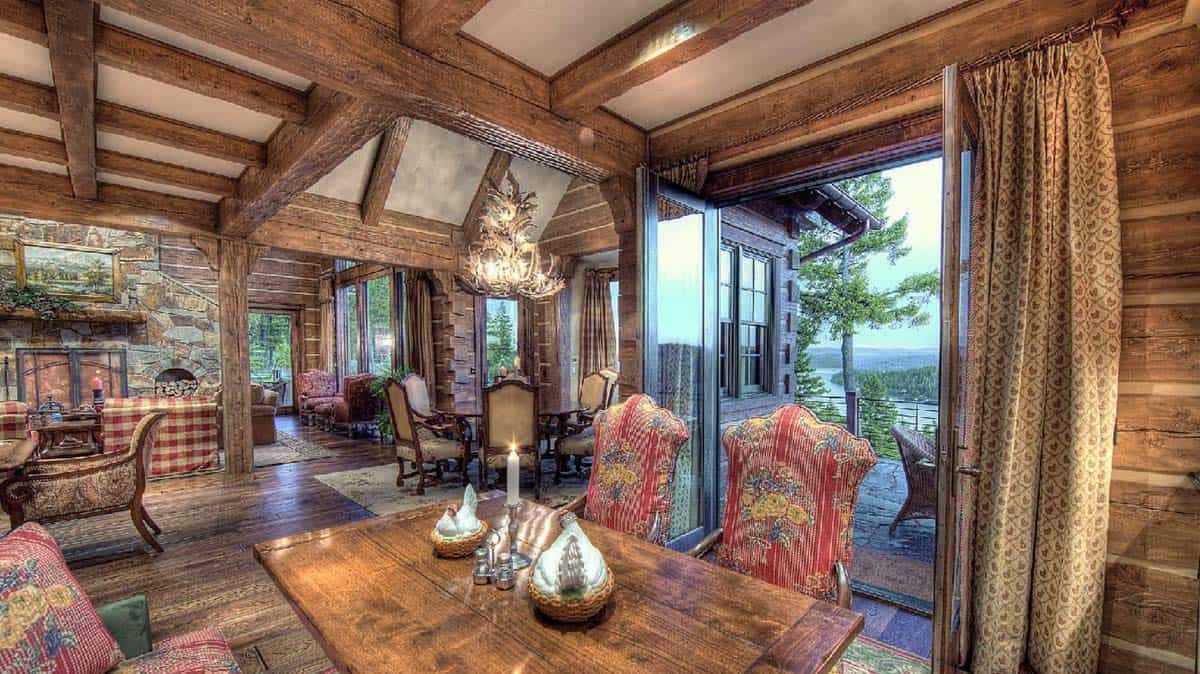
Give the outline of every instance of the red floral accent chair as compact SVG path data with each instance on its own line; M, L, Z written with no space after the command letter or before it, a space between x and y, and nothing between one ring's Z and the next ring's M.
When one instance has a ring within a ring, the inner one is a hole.
M701 556L718 543L717 562L723 566L811 596L850 606L849 567L852 553L853 515L861 482L878 460L868 440L853 435L840 426L821 422L810 410L798 405L784 405L767 417L753 417L727 429L722 438L730 463L722 528L707 537L692 553Z
M308 370L297 376L296 391L298 409L302 422L307 424L313 422L317 406L331 406L342 399L338 394L338 380L334 374L321 370Z
M565 507L607 527L659 544L665 544L669 530L676 462L679 452L689 438L687 426L667 409L658 407L650 396L638 394L619 404L600 411L595 418L595 451L592 470L586 495Z

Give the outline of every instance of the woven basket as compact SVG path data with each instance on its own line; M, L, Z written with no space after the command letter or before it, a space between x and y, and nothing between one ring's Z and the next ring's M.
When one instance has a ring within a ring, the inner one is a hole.
M488 522L481 521L481 528L476 534L461 538L447 539L438 534L436 530L431 531L430 538L435 554L440 557L449 558L459 558L471 555L477 547L485 541L488 533Z
M571 623L586 622L604 609L615 587L614 577L610 568L606 568L606 579L601 586L582 595L567 597L562 595L543 593L531 579L528 585L528 593L535 607L545 615L555 621Z

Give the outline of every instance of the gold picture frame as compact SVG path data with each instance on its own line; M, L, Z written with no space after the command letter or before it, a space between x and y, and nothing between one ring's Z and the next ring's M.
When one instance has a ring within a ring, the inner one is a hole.
M18 241L14 242L16 282L18 287L39 287L51 294L74 300L110 303L118 303L121 284L120 264L117 256L118 250L42 241Z

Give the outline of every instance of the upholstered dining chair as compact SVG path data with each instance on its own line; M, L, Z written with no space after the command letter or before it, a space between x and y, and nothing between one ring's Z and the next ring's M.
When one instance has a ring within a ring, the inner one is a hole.
M90 517L128 509L135 527L146 543L160 553L164 549L154 536L162 531L146 511L142 501L156 436L169 411L159 409L144 415L134 429L128 447L121 451L75 458L41 459L28 464L0 484L0 499L14 529L28 521L43 523Z
M455 423L455 419L433 407L427 381L421 374L411 373L401 378L400 383L406 390L415 420L438 435L444 437L451 437L459 430Z
M610 377L611 370L591 372L580 381L578 399L581 410L572 417L567 419L565 427L559 430L559 436L555 443L555 484L559 484L566 461L574 459L576 472L580 472L583 458L594 456L595 436L592 425L597 413L610 405L614 386L615 378Z
M483 413L480 448L480 481L484 491L489 488L489 470L505 471L508 452L513 448L517 450L521 468L530 467L534 469L535 498L540 498L542 473L539 453L541 430L538 418L538 393L535 387L521 380L507 379L483 390Z
M385 390L393 432L393 438L399 469L396 483L398 487L404 486L404 479L415 475L419 477L415 494L424 495L427 481L425 469L426 465L433 465L438 480L442 480L442 464L455 458L460 462L463 485L468 483L467 466L470 459L466 442L438 436L423 423L417 420L406 387L395 381L388 381ZM413 473L405 473L405 462L412 462L415 466Z
M667 543L674 490L673 485L678 454L689 438L686 424L666 409L657 406L650 396L638 393L620 404L599 411L594 423L596 450L593 467L586 494L565 507L586 519L660 545Z
M717 564L849 608L851 598L849 568L852 553L853 517L860 484L877 460L869 441L855 436L840 426L821 422L809 409L799 405L784 405L767 417L753 417L726 429L722 439L730 464L722 527L709 535L690 552L700 558L717 545Z

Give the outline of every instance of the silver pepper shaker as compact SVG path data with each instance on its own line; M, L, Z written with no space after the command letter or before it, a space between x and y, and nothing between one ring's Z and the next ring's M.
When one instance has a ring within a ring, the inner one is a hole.
M494 576L497 589L504 590L511 590L515 585L515 572L513 568L513 561L510 553L499 553L494 571Z
M488 584L492 581L493 575L493 569L491 561L491 549L485 544L480 546L475 550L474 557L474 567L472 576L475 585L484 585Z

